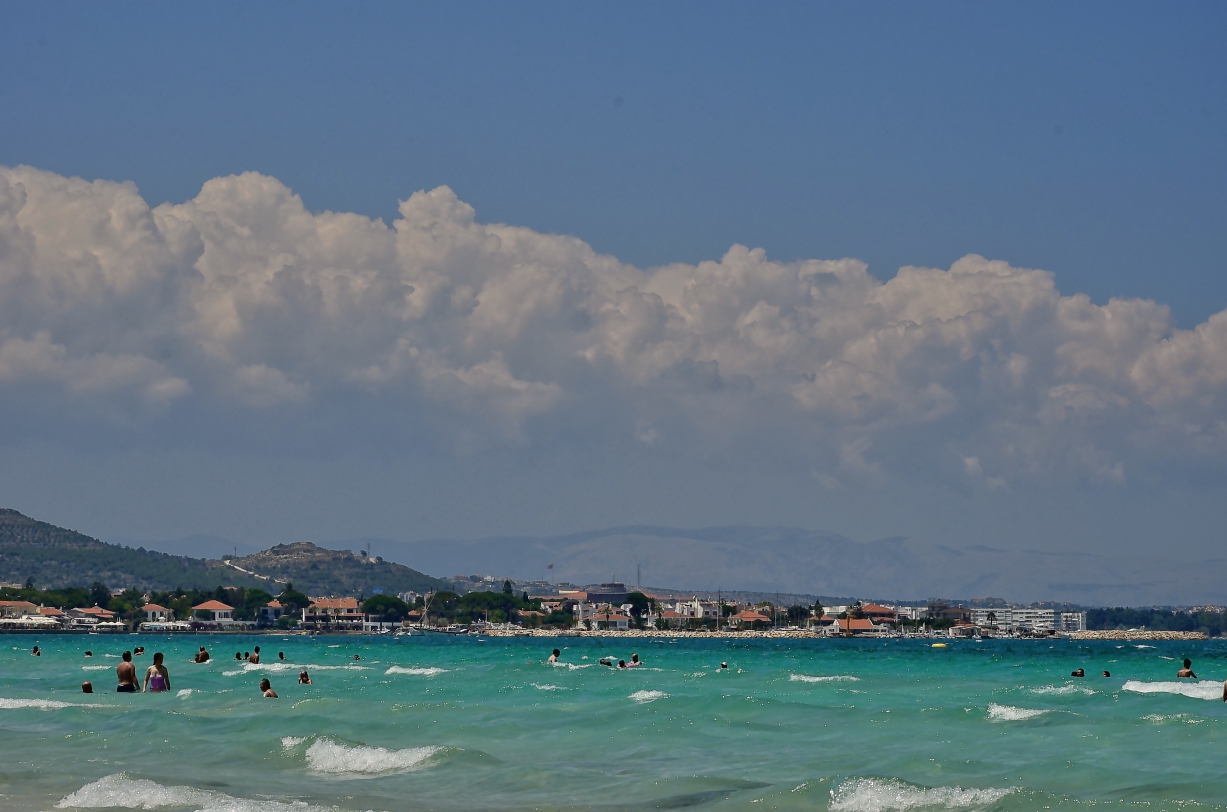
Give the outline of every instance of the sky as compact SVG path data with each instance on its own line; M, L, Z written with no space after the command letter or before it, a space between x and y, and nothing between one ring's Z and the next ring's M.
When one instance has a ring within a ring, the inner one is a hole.
M1212 3L951 3L299 4L6 4L0 20L0 503L95 536L158 539L209 533L252 544L374 536L401 539L561 533L615 525L790 525L869 539L902 536L950 545L1005 544L1031 549L1217 556L1227 515L1227 221L1227 7Z

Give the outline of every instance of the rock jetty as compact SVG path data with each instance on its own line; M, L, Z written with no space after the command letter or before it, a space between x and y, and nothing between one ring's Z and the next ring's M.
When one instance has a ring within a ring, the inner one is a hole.
M1208 636L1201 632L1128 630L1096 630L1072 633L1070 637L1075 640L1127 640L1131 641L1196 640L1205 640Z

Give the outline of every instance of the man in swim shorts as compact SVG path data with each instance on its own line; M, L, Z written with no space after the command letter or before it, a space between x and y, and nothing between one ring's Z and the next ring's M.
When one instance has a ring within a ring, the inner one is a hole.
M1191 660L1186 657L1183 661L1183 668L1178 671L1177 678L1198 678L1191 668Z
M117 692L128 693L140 692L140 686L137 677L135 667L132 662L132 651L124 651L122 655L122 661L117 667L117 675L118 681Z

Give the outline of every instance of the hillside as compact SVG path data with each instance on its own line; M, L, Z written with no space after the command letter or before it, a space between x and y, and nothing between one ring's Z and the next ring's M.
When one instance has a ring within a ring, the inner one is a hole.
M211 589L220 586L264 586L266 582L239 572L218 562L108 544L74 531L30 518L13 509L0 508L0 582L23 583L30 578L39 589L91 584L97 581L109 587L136 587L140 589L192 588Z
M403 565L385 561L381 558L356 554L348 550L335 550L322 548L310 542L277 545L265 551L233 560L233 564L245 570L283 582L291 581L295 588L310 595L371 595L377 588L388 594L410 591L423 592L448 588L446 583Z

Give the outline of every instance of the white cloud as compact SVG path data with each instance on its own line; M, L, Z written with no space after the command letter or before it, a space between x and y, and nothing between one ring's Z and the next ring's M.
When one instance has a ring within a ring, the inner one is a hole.
M1116 483L1146 459L1212 457L1227 447L1227 311L1190 330L1177 330L1166 307L1149 301L1116 299L1098 306L1082 295L1061 296L1052 274L970 255L946 270L908 267L883 283L855 259L775 262L762 251L735 245L719 260L642 270L597 253L579 239L477 221L474 210L445 187L410 195L391 225L354 214L311 211L280 181L253 173L209 180L193 200L149 208L131 184L68 178L26 167L0 169L0 394L53 385L42 397L79 395L266 408L290 402L307 409L319 397L388 402L383 419L394 424L414 402L439 405L491 442L550 442L555 419L597 403L625 421L628 443L672 448L679 420L707 443L771 435L812 458L805 467L831 488L847 477L880 477L905 459L999 483L1060 473Z

